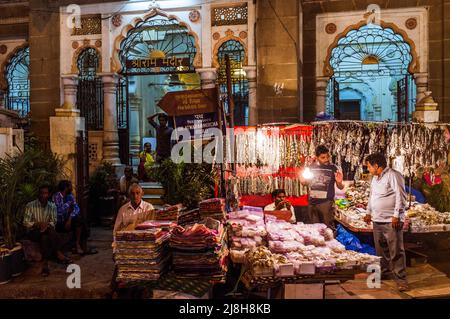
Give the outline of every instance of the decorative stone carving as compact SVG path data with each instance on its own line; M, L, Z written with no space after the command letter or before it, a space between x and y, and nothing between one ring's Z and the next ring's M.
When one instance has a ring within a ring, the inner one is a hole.
M190 21L195 23L195 22L199 21L200 17L200 12L197 10L193 10L189 13L189 17Z
M417 19L415 18L410 18L406 20L405 25L408 29L412 30L416 28L417 26Z
M332 23L330 23L326 25L325 30L327 34L334 34L336 32L337 28L336 24Z
M95 46L98 48L102 46L102 41L100 40L96 40L95 42Z
M247 24L248 12L247 3L243 3L245 4L240 4L232 6L220 7L216 7L212 9L211 16L211 22L212 26L234 25Z
M89 46L90 44L90 40L88 39L84 39L83 42L83 46Z
M102 20L101 19L101 15L96 15L92 16L82 16L81 19L81 28L76 28L74 27L72 31L72 36L77 35L83 35L100 34L102 33L101 24Z
M216 32L213 34L213 39L217 41L218 40L220 39L220 33Z
M117 27L121 26L122 22L122 15L120 14L115 14L112 18L112 22L113 26Z
M72 44L72 48L76 50L79 46L79 45L78 41L73 41Z
M242 31L239 33L239 37L242 39L246 39L247 37L247 32L246 31Z
M5 45L0 45L0 54L2 54L2 55L6 53L7 51L7 46Z

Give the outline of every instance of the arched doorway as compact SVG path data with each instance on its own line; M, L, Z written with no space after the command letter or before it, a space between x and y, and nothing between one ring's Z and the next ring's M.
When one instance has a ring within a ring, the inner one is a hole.
M243 67L245 59L245 51L243 46L238 40L228 40L221 45L218 50L217 55L219 66L218 80L221 93L221 98L225 104L225 108L228 114L228 106L226 94L227 90L226 68L225 55L228 55L230 59L231 77L232 85L232 92L235 105L234 114L234 125L248 125L248 82Z
M30 111L30 105L29 94L30 90L29 75L29 47L25 47L17 51L15 55L10 60L5 69L5 76L7 83L7 89L5 103L6 109L17 111L21 117L25 117Z
M156 147L155 131L147 121L147 117L161 111L157 105L158 101L168 92L201 88L199 75L195 73L194 62L197 52L197 46L196 39L187 26L172 17L168 17L159 12L139 22L128 31L125 38L120 43L119 59L121 64L121 72L122 78L117 97L118 107L118 117L127 122L128 135L119 137L120 148L124 149L128 142L133 159L133 164L136 164L137 154L145 142L151 142L153 151Z
M410 46L401 35L395 32L392 28L371 24L367 24L349 32L339 40L331 52L329 63L334 73L328 83L327 90L326 111L339 119L355 119L381 121L385 120L398 121L407 121L411 119L411 115L415 108L416 86L409 68L413 59Z
M100 56L95 48L88 47L82 50L78 56L77 65L79 73L79 77L77 95L77 106L80 111L80 115L85 118L85 121L87 130L95 131L99 131L103 129L103 87L101 78L96 75L100 65Z

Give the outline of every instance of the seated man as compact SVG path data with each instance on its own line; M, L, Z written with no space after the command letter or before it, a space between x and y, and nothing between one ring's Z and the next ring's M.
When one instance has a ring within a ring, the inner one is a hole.
M267 205L264 209L264 211L271 211L280 210L285 211L289 210L291 214L289 221L292 223L296 223L296 221L295 212L293 207L286 199L286 193L284 189L277 189L272 192L272 197L274 201L274 203Z
M128 193L130 201L121 207L117 215L113 232L114 240L112 246L114 250L116 246L115 240L115 236L118 231L129 230L134 230L137 225L145 221L154 219L154 215L155 211L153 205L142 200L143 192L142 188L139 184L135 183L130 186ZM117 287L116 279L117 273L117 266L114 271L113 278L111 284L112 290L115 291Z
M124 174L120 179L119 183L120 193L118 199L118 207L122 206L129 201L128 194L128 190L131 185L135 183L138 183L138 179L133 175L133 168L130 166L126 166L124 170Z
M76 245L74 250L78 255L93 254L97 253L97 251L92 249L87 249L87 227L80 213L80 209L72 193L73 189L71 181L66 180L59 181L58 192L53 195L53 200L57 208L57 218L56 231L60 233L75 232Z
M126 166L124 170L124 174L120 179L120 194L125 196L128 197L128 191L130 186L135 183L138 183L138 179L133 175L133 168L130 166Z
M144 144L144 150L139 153L140 165L139 163L138 171L139 179L145 181L149 180L148 179L147 170L153 166L154 162L153 156L152 155L151 144L147 142L147 143Z
M135 226L145 221L154 219L154 209L153 205L142 200L143 194L143 189L139 184L135 183L130 186L128 193L131 201L122 206L119 210L115 223L113 234L115 235L117 231L126 230L134 230Z
M56 254L58 261L67 264L72 263L72 260L68 259L61 251L61 241L57 233L54 228L57 220L57 210L55 204L48 201L50 196L49 187L47 186L41 186L39 189L39 195L38 199L28 203L26 206L23 224L27 229L27 237L32 241L40 243L40 247L43 260L43 264L41 272L43 276L48 276L49 274L48 260Z

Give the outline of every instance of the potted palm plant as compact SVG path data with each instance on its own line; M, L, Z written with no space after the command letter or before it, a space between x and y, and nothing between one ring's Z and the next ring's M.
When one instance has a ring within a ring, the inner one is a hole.
M213 197L215 181L215 177L213 168L211 164L204 163L200 164L194 163L175 163L168 158L157 167L153 168L151 172L153 179L160 183L165 190L165 194L163 198L166 203L173 204L181 203L189 209L198 207L200 201Z
M0 160L0 215L1 227L4 242L1 247L4 251L3 256L9 256L5 252L7 249L10 257L5 257L3 261L7 260L0 268L0 278L2 271L7 278L8 266L11 276L16 276L21 274L25 267L23 250L21 245L17 240L20 234L24 211L26 204L36 198L39 186L44 183L55 186L58 176L64 176L63 169L64 164L62 160L55 155L48 151L32 147L14 156L7 156Z

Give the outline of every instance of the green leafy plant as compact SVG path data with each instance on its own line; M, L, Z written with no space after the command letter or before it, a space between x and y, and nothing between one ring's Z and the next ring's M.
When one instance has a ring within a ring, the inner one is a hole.
M200 164L192 163L175 163L168 159L161 163L159 167L154 167L152 170L152 176L156 181L161 183L165 191L164 199L166 203L173 204L181 203L188 208L193 208L197 207L199 202L212 197L214 189L214 175L212 165L205 163Z
M56 185L58 178L65 178L64 166L64 162L61 158L47 150L36 147L27 147L25 151L13 156L7 156L0 160L0 219L2 223L2 230L6 246L9 250L15 246L17 232L19 227L22 223L25 205L37 197L39 186L43 184L47 184L51 187Z
M109 195L109 191L117 188L117 179L113 165L107 162L99 166L90 178L89 183L90 197L94 199L105 197Z
M102 217L109 217L117 211L118 189L118 182L114 167L109 163L104 163L96 169L89 180L89 217L91 222L98 223L100 222Z

